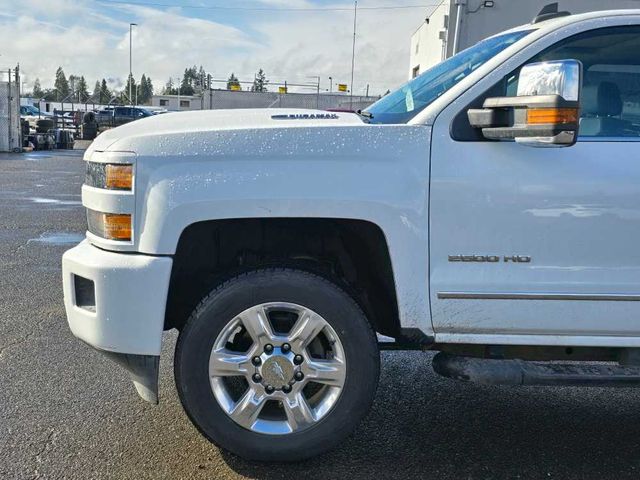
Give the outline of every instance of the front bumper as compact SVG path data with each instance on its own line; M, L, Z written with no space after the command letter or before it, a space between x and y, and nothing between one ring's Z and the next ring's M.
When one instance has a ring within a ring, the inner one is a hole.
M172 258L137 254L109 252L93 246L86 240L63 255L63 282L65 307L70 328L75 336L97 349L109 353L112 358L127 359L121 363L132 375L139 393L145 397L140 387L153 390L154 384L152 377L145 383L141 367L157 381L157 358L160 354L166 303L172 264ZM146 397L154 393L146 391Z

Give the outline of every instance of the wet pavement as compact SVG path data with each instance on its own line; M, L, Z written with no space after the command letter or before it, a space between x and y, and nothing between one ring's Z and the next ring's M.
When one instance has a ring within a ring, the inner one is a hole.
M72 337L65 320L60 279L60 259L63 252L82 237L86 225L79 195L83 174L80 151L64 151L0 156L0 479L175 478L206 479L329 479L446 478L457 479L548 478L575 479L636 478L640 476L640 400L635 389L518 388L490 387L459 383L436 376L430 368L431 354L387 352L382 355L382 375L373 410L350 439L333 452L307 462L291 465L263 465L249 463L220 451L201 437L183 413L173 384L172 361L176 332L166 332L161 367L159 407L141 402L121 369Z

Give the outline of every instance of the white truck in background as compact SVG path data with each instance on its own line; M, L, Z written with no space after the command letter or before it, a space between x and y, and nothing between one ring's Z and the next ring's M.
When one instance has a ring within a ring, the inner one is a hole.
M87 173L81 196L89 218L86 239L62 257L65 304L70 327L75 336L126 366L142 398L157 403L158 366L164 329L180 330L175 357L175 380L182 403L193 424L211 441L245 458L264 461L294 461L321 453L339 443L368 411L378 382L380 348L375 333L394 338L393 348L437 350L433 368L449 377L492 384L640 385L640 255L637 250L640 228L640 9L563 16L546 10L545 17L487 39L437 65L359 114L301 110L252 110L188 112L146 118L101 134L86 152Z

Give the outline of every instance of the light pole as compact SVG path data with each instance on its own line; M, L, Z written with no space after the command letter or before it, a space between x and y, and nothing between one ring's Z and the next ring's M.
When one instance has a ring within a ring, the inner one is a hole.
M130 23L129 25L130 29L129 36L130 43L129 60L130 67L129 78L129 103L131 104L133 103L132 96L132 88L133 84L132 77L133 79L132 72L132 27L138 25L135 23Z
M351 69L350 102L350 106L351 110L353 106L353 93L354 87L353 83L354 79L355 52L356 40L357 16L357 0L354 0L354 12L353 33L352 54Z
M330 86L329 93L332 93L332 89L333 79L330 75L329 79L330 81Z

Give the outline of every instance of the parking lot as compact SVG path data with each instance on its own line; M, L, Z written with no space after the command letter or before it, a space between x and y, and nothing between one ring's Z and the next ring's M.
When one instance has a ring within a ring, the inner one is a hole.
M326 478L458 478L638 478L640 467L640 401L636 390L489 387L459 383L438 377L430 369L431 354L386 352L382 356L382 377L373 410L351 438L332 453L304 463L289 465L254 465L220 451L201 437L183 413L173 384L172 353L177 333L166 332L161 367L160 406L150 406L139 399L123 370L72 337L65 320L60 277L60 256L82 237L85 222L79 194L84 172L80 150L59 153L45 152L0 157L0 478L79 478L257 478L261 479Z

